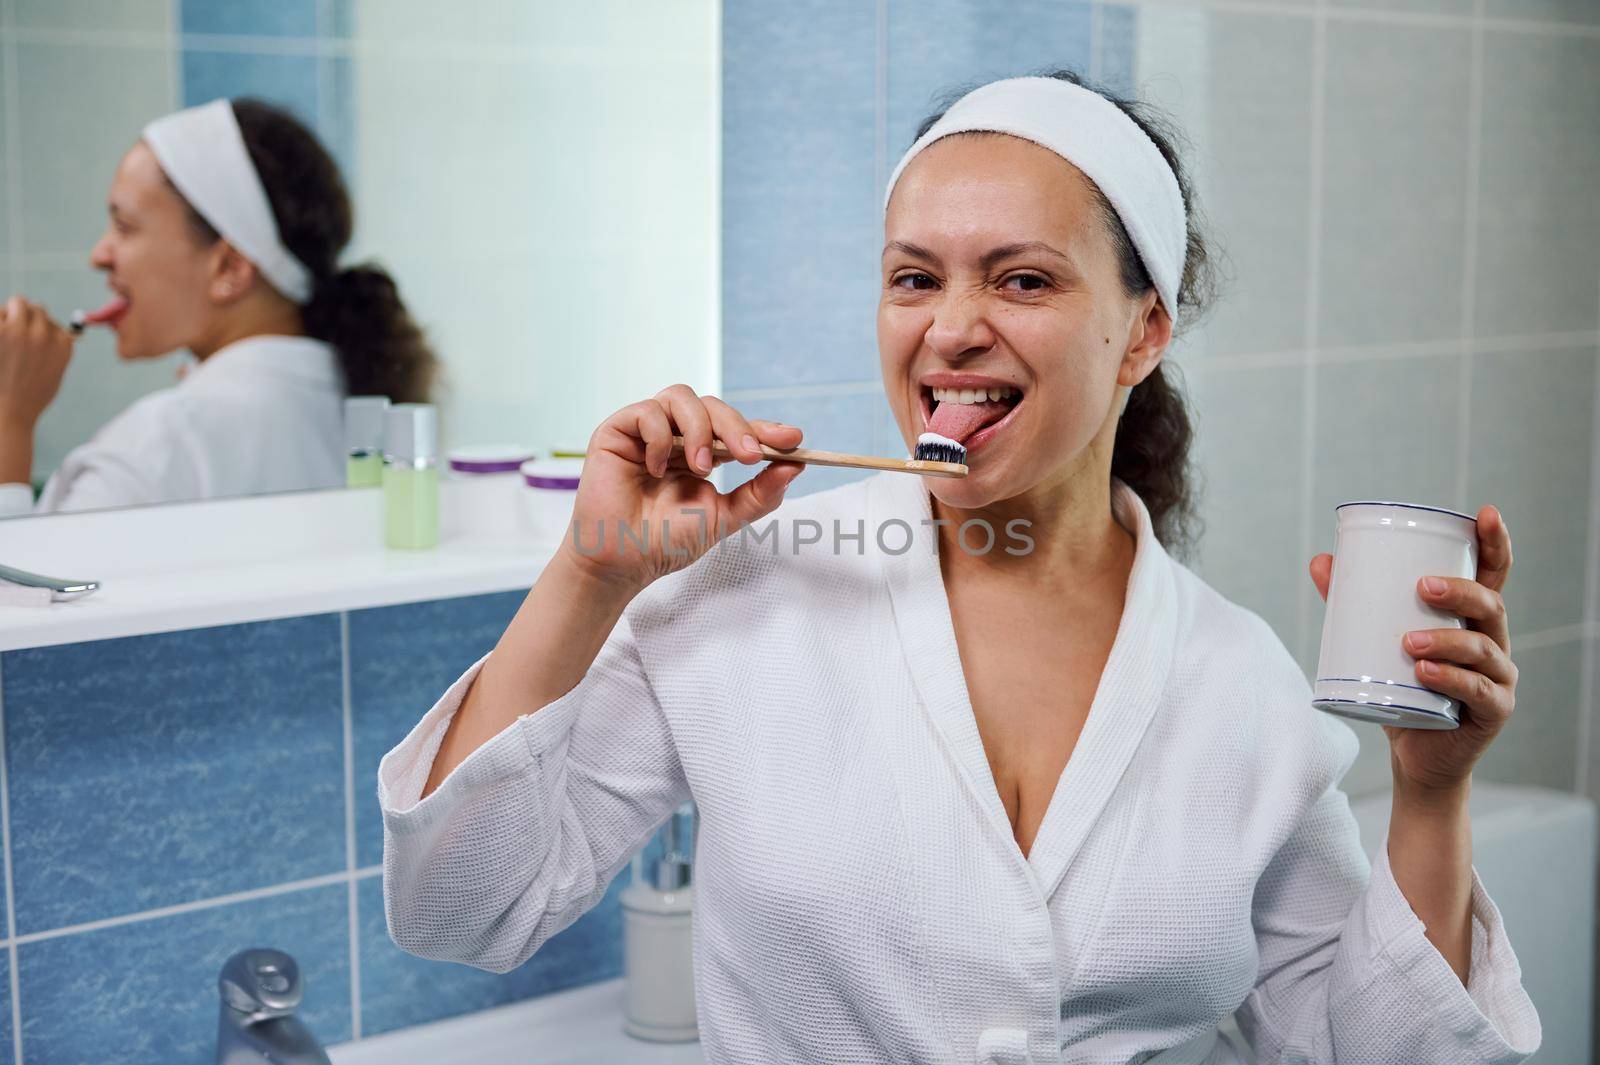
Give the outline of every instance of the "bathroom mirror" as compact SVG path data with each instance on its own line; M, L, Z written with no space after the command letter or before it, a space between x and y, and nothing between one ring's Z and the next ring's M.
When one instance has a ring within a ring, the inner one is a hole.
M107 228L108 193L119 163L150 119L221 97L252 97L287 108L313 130L341 168L355 212L355 233L339 264L374 259L387 270L440 360L434 389L443 446L517 443L537 449L583 449L593 428L609 411L680 379L705 392L718 388L719 65L716 4L709 0L569 3L481 0L445 5L414 0L123 0L18 0L0 5L0 67L5 105L0 122L0 292L42 303L57 321L107 302L106 276L90 266L91 251ZM112 330L92 327L77 341L58 393L34 425L31 481L36 493L73 449L141 399L178 386L192 356L120 357Z

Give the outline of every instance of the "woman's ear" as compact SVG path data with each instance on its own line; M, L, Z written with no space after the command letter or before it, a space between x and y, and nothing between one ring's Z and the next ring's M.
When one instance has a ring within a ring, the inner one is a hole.
M1129 327L1128 345L1121 364L1117 380L1120 385L1131 387L1141 383L1159 363L1172 338L1173 323L1154 288L1147 291L1135 307L1135 313Z
M248 294L256 282L258 275L254 264L244 256L225 239L219 239L215 245L208 295L213 302L221 304L233 303Z

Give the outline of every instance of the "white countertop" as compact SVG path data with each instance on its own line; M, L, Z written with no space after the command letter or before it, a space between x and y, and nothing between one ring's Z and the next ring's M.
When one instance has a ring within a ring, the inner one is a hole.
M528 532L526 490L511 482L467 483L445 480L440 482L440 543L427 550L399 550L383 547L381 491L377 489L337 489L83 513L19 517L0 521L0 563L40 574L101 582L101 588L75 601L35 606L0 605L0 651L528 588L555 549L552 540Z
M704 1060L699 1043L658 1044L635 1039L622 1031L624 980L617 979L326 1048L334 1065L574 1065L701 1065Z

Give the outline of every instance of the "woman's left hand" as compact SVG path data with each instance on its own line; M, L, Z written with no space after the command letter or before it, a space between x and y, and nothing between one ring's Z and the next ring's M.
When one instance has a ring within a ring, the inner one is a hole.
M53 320L43 306L30 302L19 296L12 296L0 310L0 428L32 432L43 412L56 396L73 350L73 336Z
M1403 788L1418 794L1457 792L1466 787L1473 767L1513 713L1518 670L1510 658L1508 621L1501 593L1512 563L1511 539L1499 510L1487 505L1477 513L1478 563L1476 579L1444 576L1420 579L1417 590L1423 601L1465 619L1465 628L1425 629L1404 633L1402 649L1415 659L1416 676L1420 685L1461 701L1460 727L1452 730L1431 730L1382 725L1391 742L1391 765L1397 791ZM1326 600L1334 557L1324 552L1310 562L1311 579ZM1427 587L1429 580L1443 582L1437 593Z

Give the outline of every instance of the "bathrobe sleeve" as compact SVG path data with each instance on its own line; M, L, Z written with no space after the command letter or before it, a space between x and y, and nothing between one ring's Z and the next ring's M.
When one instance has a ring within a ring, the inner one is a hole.
M1472 934L1469 983L1465 986L1425 934L1425 927L1406 901L1391 872L1386 839L1370 869L1345 793L1331 784L1309 808L1256 885L1254 917L1260 963L1256 986L1236 1013L1240 1029L1255 1047L1258 1065L1363 1065L1380 1062L1447 1062L1453 1065L1516 1065L1538 1049L1542 1036L1538 1014L1521 984L1520 969L1497 909L1473 867L1471 896Z
M420 957L461 962L498 974L515 968L602 898L608 885L660 823L690 795L669 729L642 665L628 620L623 616L582 680L568 693L521 716L459 764L432 794L418 801L447 728L488 655L474 662L379 765L378 788L384 831L384 901L389 933L399 947Z
M22 509L22 496L14 491L0 495L0 514L72 512L198 499L207 495L203 463L203 445L196 439L170 389L163 389L140 398L99 429L91 439L69 451L46 483L36 503L29 500L26 509Z

